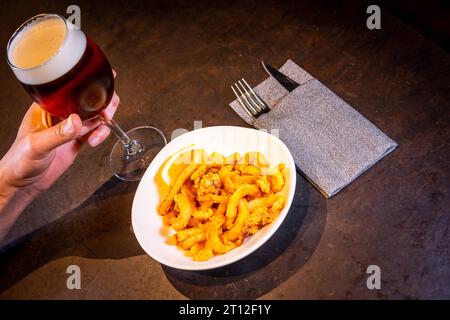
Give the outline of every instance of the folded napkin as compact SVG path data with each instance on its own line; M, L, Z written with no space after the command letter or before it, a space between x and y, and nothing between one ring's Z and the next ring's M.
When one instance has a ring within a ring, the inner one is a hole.
M278 132L280 138L287 146L291 152L297 167L307 178L325 197L329 198L334 195L395 148L397 144L373 124L323 84L289 59L282 67L280 71L301 85L290 93L285 89L274 79L270 77L253 89L261 96L272 110L256 119L251 118L236 99L230 105L247 123L259 129L265 129L271 132Z

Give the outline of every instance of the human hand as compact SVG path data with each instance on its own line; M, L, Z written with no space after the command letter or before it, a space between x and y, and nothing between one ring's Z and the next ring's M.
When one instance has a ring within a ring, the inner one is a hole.
M0 177L4 186L14 189L20 189L28 194L36 195L46 190L68 169L75 159L84 143L88 144L92 147L97 146L107 138L110 132L109 128L102 124L100 119L96 118L82 122L78 114L71 114L68 118L53 126L48 128L43 127L41 117L43 110L34 102L28 110L21 123L16 139L10 149L0 162ZM106 118L112 118L119 104L119 96L115 93L110 103L103 112Z

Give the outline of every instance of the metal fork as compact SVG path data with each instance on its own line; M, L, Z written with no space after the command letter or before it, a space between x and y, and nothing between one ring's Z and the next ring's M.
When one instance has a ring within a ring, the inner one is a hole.
M242 83L240 79L238 82L230 86L236 96L240 104L250 117L257 118L261 115L270 111L270 109L263 99L259 97L257 93L252 89L246 81L242 78ZM245 85L241 84L244 83Z

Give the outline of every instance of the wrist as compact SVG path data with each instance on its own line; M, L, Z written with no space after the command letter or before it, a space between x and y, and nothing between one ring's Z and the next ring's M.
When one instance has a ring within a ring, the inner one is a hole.
M39 193L34 190L28 190L26 186L22 188L15 186L9 182L0 162L0 242L6 235L12 226L19 217L23 211Z
M3 161L0 161L0 214L3 210L1 209L5 207L8 203L12 202L16 203L19 207L28 205L39 193L38 191L29 187L21 187L13 183L8 177L7 171L8 169L3 165Z
M3 161L0 161L0 200L11 199L18 190L18 188L13 185L9 180L7 176L7 171L4 167L3 165Z
M0 160L0 200L11 199L15 199L29 203L40 193L36 190L34 188L26 186L22 186L18 183L11 177L11 168L7 164L8 154L6 154L4 158Z
M24 204L29 204L39 193L38 191L30 190L26 187L16 187L4 182L0 176L0 203L6 203L11 201L20 202Z

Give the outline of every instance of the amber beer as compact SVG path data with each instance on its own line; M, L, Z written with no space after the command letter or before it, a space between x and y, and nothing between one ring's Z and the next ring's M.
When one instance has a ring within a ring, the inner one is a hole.
M114 91L114 84L111 66L99 47L79 29L59 15L39 15L29 20L18 29L10 40L7 49L8 61L18 79L34 101L54 116L62 119L67 117L72 113L78 113L82 119L88 119L96 116L107 106L111 99Z

